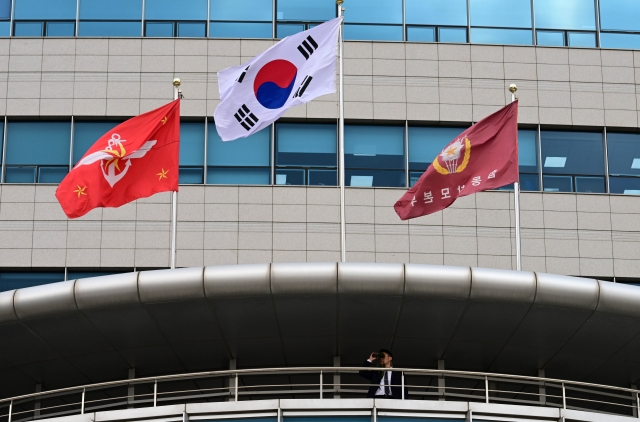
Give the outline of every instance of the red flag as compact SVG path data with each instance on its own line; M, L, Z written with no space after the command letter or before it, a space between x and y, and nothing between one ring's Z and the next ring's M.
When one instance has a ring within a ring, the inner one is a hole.
M176 100L161 107L128 120L112 129L97 140L59 185L56 191L56 196L68 218L77 218L98 207L118 207L139 198L148 197L158 192L178 190L180 119L180 101Z
M515 101L500 110L476 123L447 145L413 187L408 190L396 203L394 207L401 220L405 220L433 213L448 207L459 197L490 189L494 189L518 181L517 114L518 103Z

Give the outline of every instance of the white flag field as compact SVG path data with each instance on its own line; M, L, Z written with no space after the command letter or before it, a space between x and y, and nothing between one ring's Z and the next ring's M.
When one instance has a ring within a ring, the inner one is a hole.
M336 63L339 29L342 18L338 17L311 29L289 36L241 66L232 67L218 72L218 83L221 101L214 113L215 124L219 135L224 142L248 136L268 126L285 113L288 108L308 102L317 97L335 92Z

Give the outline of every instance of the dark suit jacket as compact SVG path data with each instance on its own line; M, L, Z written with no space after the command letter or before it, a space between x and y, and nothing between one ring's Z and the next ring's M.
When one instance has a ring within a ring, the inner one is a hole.
M359 375L371 381L371 385L368 391L367 398L372 398L375 396L376 392L380 386L381 376L382 371L376 370L363 370L359 371ZM402 377L400 371L391 371L391 390L393 399L402 399ZM367 360L361 365L364 367L369 367L373 364ZM405 399L407 399L407 390L405 386Z

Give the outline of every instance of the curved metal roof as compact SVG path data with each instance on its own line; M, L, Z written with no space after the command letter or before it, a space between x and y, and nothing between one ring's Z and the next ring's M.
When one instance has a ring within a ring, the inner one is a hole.
M33 392L37 382L47 389L126 378L129 367L135 367L138 376L228 368L228 359L236 358L238 367L296 366L331 365L334 355L340 355L342 365L358 366L372 350L392 348L397 366L436 368L438 358L445 360L446 368L533 375L542 367L550 377L626 386L640 380L640 287L548 274L479 268L400 264L344 263L302 263L224 266L130 273L62 282L0 293L0 396L4 397Z

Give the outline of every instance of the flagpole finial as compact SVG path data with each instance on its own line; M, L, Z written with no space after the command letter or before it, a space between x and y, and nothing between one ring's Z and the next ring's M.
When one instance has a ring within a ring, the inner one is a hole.
M513 95L517 91L517 87L516 84L510 84L509 89L509 90Z
M179 78L175 78L173 81L174 88L175 86L176 88L180 86L181 84L181 80ZM513 86L515 86L514 84Z

